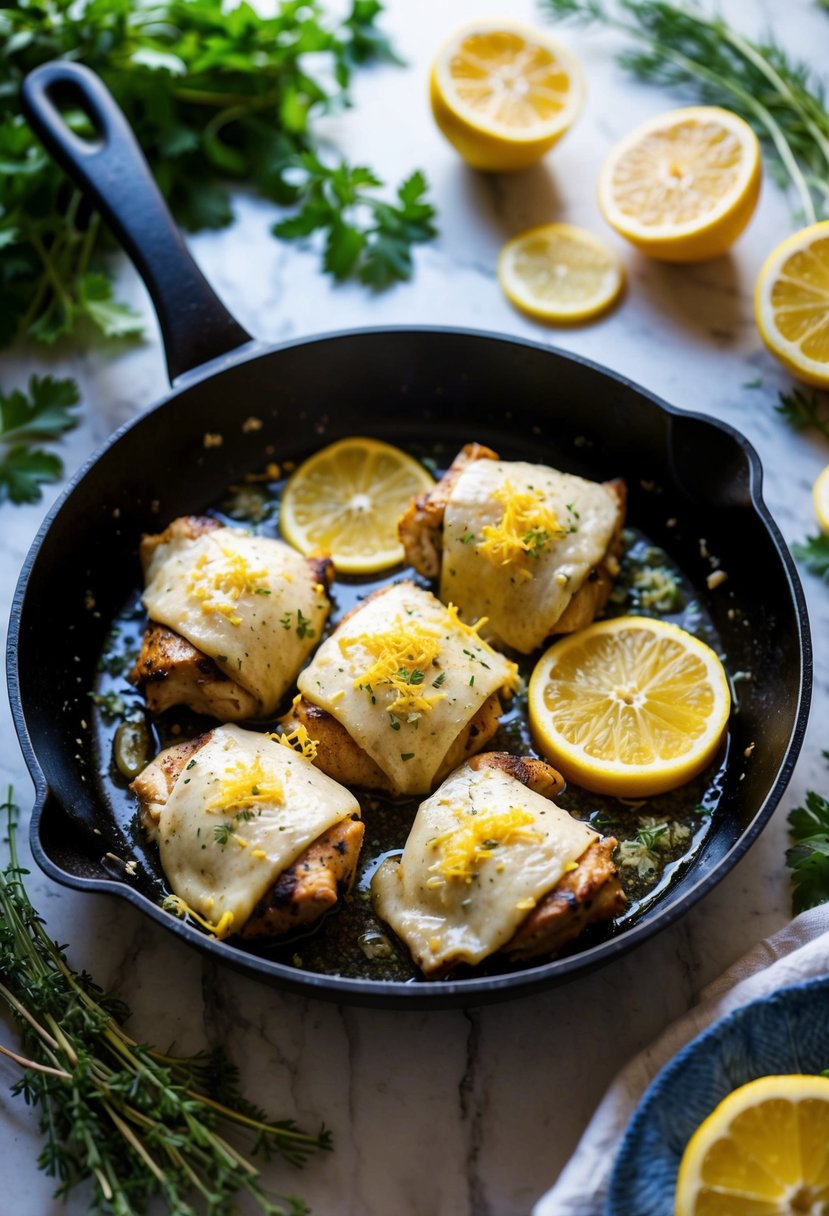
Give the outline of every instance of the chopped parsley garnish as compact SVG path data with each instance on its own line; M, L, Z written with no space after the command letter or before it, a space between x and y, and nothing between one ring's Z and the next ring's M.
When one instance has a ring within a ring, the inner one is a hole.
M217 825L214 829L214 840L224 848L227 844L231 837L235 832L235 825L231 822L227 822Z
M292 613L288 610L279 621L284 630L289 631L292 626Z
M401 760L405 762L410 760L414 757L415 753L411 752L406 753L401 753Z
M471 531L467 531L460 539L462 544L467 545L472 542L475 538L475 534Z
M446 673L442 671L432 683L432 687L441 687L445 681L446 677Z
M299 638L303 639L307 637L314 637L316 632L311 623L310 618L306 618L299 607L297 610L297 619L296 632Z

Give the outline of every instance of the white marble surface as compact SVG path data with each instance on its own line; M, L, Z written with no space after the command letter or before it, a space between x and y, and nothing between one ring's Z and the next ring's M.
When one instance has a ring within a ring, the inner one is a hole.
M811 725L797 771L780 808L759 842L722 884L676 926L599 973L544 995L478 1011L404 1014L340 1008L286 997L203 961L120 901L74 894L33 873L31 887L55 937L70 944L71 959L106 985L119 984L133 1008L133 1033L187 1050L222 1041L232 1045L250 1096L278 1113L332 1126L337 1150L298 1176L275 1165L266 1174L276 1188L301 1192L319 1216L522 1216L555 1178L615 1069L691 1002L697 990L757 940L789 918L790 890L783 862L786 814L810 786L829 787L821 752L829 703L829 589L805 575L815 640L816 685ZM452 323L521 335L583 353L614 368L677 404L727 419L748 434L766 464L765 497L789 542L812 530L810 483L829 458L829 447L817 437L793 434L774 413L777 389L789 383L763 351L752 321L751 286L767 252L791 228L790 211L776 187L767 181L755 221L729 258L686 269L660 266L620 246L630 290L616 312L593 326L555 333L523 319L502 299L493 275L496 252L507 237L532 223L565 218L606 233L593 199L596 173L609 144L639 120L672 104L671 96L634 85L611 63L612 40L596 32L562 32L583 62L591 91L578 126L540 167L512 178L485 178L466 170L434 130L425 99L425 73L434 45L461 20L503 10L533 20L532 0L389 0L386 24L410 66L369 71L356 82L356 108L328 124L337 145L395 181L417 164L426 169L440 213L440 239L418 252L415 280L374 298L356 286L334 286L318 272L315 255L278 244L267 235L272 213L253 199L240 198L235 228L193 240L195 256L243 324L270 340L376 323ZM9 389L34 367L78 375L86 390L83 423L62 445L70 473L121 422L147 406L166 386L153 322L146 342L134 347L2 354L0 384ZM5 1161L1 1210L11 1216L85 1213L85 1197L76 1194L65 1208L50 1199L51 1185L34 1166L39 1142L31 1112L7 1093L15 1069L0 1061L0 1109ZM772 27L785 45L821 67L814 48L827 45L829 18L808 0L778 4L730 0L721 7L748 28ZM2 615L6 617L17 572L53 492L42 505L1 511ZM32 793L5 704L1 706L0 783L11 782L24 809ZM144 290L125 266L124 293L149 312ZM761 375L762 388L745 387Z

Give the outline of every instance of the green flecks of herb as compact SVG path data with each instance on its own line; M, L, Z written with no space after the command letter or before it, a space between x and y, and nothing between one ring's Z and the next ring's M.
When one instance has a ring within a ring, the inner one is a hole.
M78 386L70 379L56 379L51 376L39 377L33 375L29 380L28 393L16 388L7 394L0 391L0 502L8 500L16 504L38 502L42 496L41 486L59 480L63 472L63 463L59 457L37 445L56 440L77 425L77 420L69 411L80 403ZM0 184L0 283L5 284L2 271L4 223L3 188ZM2 129L0 125L0 160L4 159ZM0 183L7 180L0 171ZM9 303L3 295L3 305ZM3 24L0 19L0 38ZM6 165L5 173L11 172Z
M410 685L415 686L422 684L425 678L425 673L419 669L410 669L400 668L397 673L397 678Z
M795 557L803 562L809 571L829 583L829 536L821 533L807 538L805 542L793 544L792 549Z
M195 758L192 758L189 762L186 767L187 772L191 769L196 766L197 762Z
M413 724L416 728L421 718L421 713L417 712L410 712L407 717L407 724Z
M292 613L288 610L279 621L284 630L289 631L292 627Z
M461 544L467 545L471 543L475 538L475 533L468 531L460 538Z
M779 404L774 408L792 428L799 431L809 429L815 429L829 439L829 400L825 395L820 396L814 392L808 393L800 389L795 389L787 393L779 392Z
M692 809L692 813L700 817L709 817L712 813L712 808L703 804L697 804Z
M228 661L228 656L226 655L217 655L217 661L227 663Z
M752 380L743 382L742 387L747 390L752 390L762 388L764 381L763 375L760 375Z
M267 588L260 588L255 588L255 594L265 596L270 596L272 593L271 589Z
M522 541L525 550L531 558L537 560L540 556L542 551L549 542L551 538L551 534L547 530L539 528L533 528L524 534Z
M475 679L474 675L475 674L471 675L469 681L469 685L470 687L474 686Z
M396 731L399 731L401 727L400 721L396 718L393 715L389 714L389 722L392 729Z
M107 722L112 722L124 718L127 712L127 706L122 696L113 690L111 690L103 694L95 692L90 692L89 697L99 709L103 718Z
M793 809L788 817L793 845L786 851L786 864L792 871L793 895L793 911L796 913L829 901L829 800L814 791L807 791L804 805Z
M306 618L299 607L296 611L297 621L296 632L300 639L315 637L316 630L311 625L310 618Z
M223 848L227 845L231 837L235 833L236 829L234 822L225 822L214 827L214 840Z
M432 687L438 688L442 686L445 681L446 677L446 672L441 672L432 683Z
M411 752L401 753L400 757L403 762L406 762L414 758L415 753Z

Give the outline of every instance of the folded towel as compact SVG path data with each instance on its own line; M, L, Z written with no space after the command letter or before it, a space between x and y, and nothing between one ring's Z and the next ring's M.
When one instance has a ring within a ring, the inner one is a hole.
M597 1216L602 1211L615 1158L623 1134L644 1091L662 1067L675 1056L682 1047L712 1023L742 1005L781 988L829 973L829 904L802 913L784 929L755 947L703 991L699 1003L680 1019L670 1025L654 1043L625 1066L612 1083L596 1111L575 1152L552 1189L538 1201L532 1216Z

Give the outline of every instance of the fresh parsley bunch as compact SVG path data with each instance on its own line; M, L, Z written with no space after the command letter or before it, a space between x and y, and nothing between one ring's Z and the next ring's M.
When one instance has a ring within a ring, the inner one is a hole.
M45 61L64 56L84 63L100 74L133 126L161 188L179 222L191 231L224 226L233 218L231 187L244 182L278 205L295 209L294 217L275 224L274 233L288 240L323 232L325 269L339 279L353 273L375 287L411 275L411 246L434 236L433 209L425 200L426 182L418 172L400 186L392 203L375 194L382 182L370 169L334 162L324 155L314 125L317 117L349 104L349 86L356 66L395 55L375 23L381 9L380 0L355 0L344 19L330 17L322 0L283 0L274 16L262 17L246 2L230 9L222 0L16 0L10 5L0 0L0 343L23 334L49 342L73 332L82 317L110 336L124 336L140 330L140 318L115 298L106 265L98 256L105 245L98 216L91 213L81 194L48 157L20 114L19 86L26 73ZM71 113L67 120L82 130L85 116Z
M793 872L793 911L796 913L829 901L829 801L814 791L807 791L805 806L796 808L788 815L793 845L786 853L786 862ZM823 752L824 758L829 760L829 752Z

